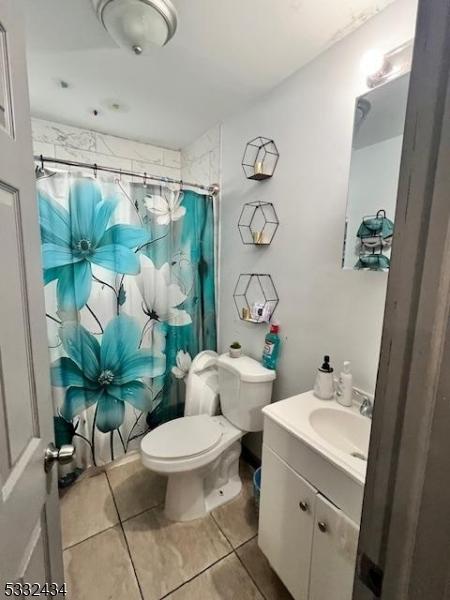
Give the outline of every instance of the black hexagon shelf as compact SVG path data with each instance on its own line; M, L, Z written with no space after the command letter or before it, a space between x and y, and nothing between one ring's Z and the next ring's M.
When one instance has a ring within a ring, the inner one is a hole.
M235 305L240 319L252 323L268 323L272 317L279 302L278 294L270 274L245 273L240 274L233 294Z
M247 245L266 246L270 245L279 226L279 221L273 204L265 202L256 201L244 204L238 223L238 227L243 244Z
M242 161L242 166L245 174L248 179L259 180L263 180L272 177L276 168L279 157L279 153L276 145L274 141L268 138L258 136L247 143Z

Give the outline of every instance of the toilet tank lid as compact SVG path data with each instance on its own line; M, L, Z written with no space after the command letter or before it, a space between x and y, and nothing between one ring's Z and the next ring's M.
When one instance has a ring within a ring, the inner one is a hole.
M276 376L276 372L266 368L259 362L247 356L242 356L238 358L231 358L230 355L227 353L219 356L217 363L219 367L238 375L241 381L250 382L267 382L275 380Z

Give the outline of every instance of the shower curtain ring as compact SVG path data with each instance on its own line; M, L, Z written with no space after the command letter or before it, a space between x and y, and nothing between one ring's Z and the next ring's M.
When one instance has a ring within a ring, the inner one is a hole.
M97 170L98 168L97 163L94 163L93 167L94 177L97 178Z
M144 187L147 187L147 174L148 173L144 172L143 179L143 183Z
M41 169L43 172L44 168L44 161L42 153L40 156L41 165Z

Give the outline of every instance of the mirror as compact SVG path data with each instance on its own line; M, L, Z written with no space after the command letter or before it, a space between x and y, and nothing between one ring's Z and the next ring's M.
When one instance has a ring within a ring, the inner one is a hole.
M395 229L394 221L403 137L409 81L409 73L380 86L357 98L355 103L354 124L343 254L343 269L362 269L376 271L385 271L389 270L392 239Z

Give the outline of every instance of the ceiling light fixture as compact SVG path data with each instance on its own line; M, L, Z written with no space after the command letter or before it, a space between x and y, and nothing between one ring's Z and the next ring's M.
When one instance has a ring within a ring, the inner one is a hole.
M162 47L174 36L177 26L177 12L170 0L92 0L96 12L99 19L108 33L119 46L127 48L139 55L156 46Z

